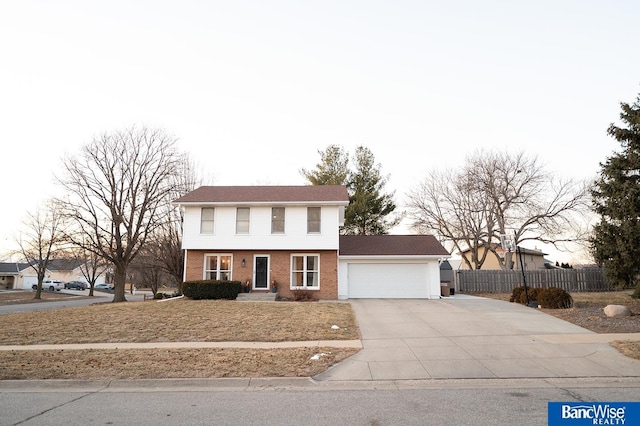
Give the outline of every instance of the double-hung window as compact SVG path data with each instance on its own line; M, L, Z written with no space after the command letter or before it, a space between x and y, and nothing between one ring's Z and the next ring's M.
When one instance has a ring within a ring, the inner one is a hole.
M274 234L283 234L285 231L285 207L273 207L272 210L271 233Z
M291 265L292 265L291 274L291 278L292 288L319 289L319 255L293 255Z
M205 255L205 262L204 279L211 280L231 280L232 272L231 268L232 262L232 256L224 254L211 254L209 255Z
M214 231L214 218L215 208L201 208L201 214L200 233L205 234L212 234Z
M321 207L307 207L307 234L316 234L321 232Z
M236 234L248 234L250 229L250 209L247 207L238 207L236 213Z

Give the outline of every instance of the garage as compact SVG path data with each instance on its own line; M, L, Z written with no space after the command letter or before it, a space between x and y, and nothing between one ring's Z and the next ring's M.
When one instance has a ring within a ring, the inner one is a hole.
M27 290L31 290L33 285L37 285L38 281L38 280L37 276L33 275L24 275L22 279L22 289Z
M440 273L439 262L451 254L431 235L349 235L340 237L338 284L338 299L361 298L413 298L428 299L440 297Z
M427 264L395 263L349 263L348 268L349 298L428 298L429 296Z

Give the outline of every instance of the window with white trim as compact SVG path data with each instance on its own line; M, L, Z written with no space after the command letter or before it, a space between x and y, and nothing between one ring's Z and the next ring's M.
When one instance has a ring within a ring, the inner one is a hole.
M319 289L319 255L292 255L291 260L291 287L298 289Z
M321 231L321 207L307 207L307 233L311 234L320 233Z
M236 234L248 234L250 229L250 208L246 207L238 207L236 213Z
M232 256L225 254L212 254L210 255L205 255L204 279L213 280L232 280L232 272L231 268L232 262Z
M214 218L215 208L201 208L201 218L200 233L207 234L212 234L214 231Z
M285 231L285 207L273 207L272 211L271 234L283 234Z

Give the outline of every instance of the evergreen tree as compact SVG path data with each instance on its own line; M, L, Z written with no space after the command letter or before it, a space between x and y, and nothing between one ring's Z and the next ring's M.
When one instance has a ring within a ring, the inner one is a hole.
M314 170L301 169L300 173L308 180L311 185L345 185L349 174L348 163L349 159L347 154L342 147L335 145L329 145L324 151L317 150L321 157L320 163L317 164Z
M345 217L345 225L343 229L343 234L360 235L366 235L387 234L390 229L399 223L399 218L390 219L386 218L395 211L396 206L393 200L393 193L382 193L387 179L380 174L381 164L376 164L373 153L367 147L357 146L354 156L354 163L355 169L350 173L348 184L350 203L346 210Z
M608 278L615 284L636 288L633 297L640 298L640 283L637 279L640 268L640 95L634 104L621 103L622 112L619 117L624 125L620 127L612 123L608 129L607 133L621 143L622 149L600 164L601 168L600 176L595 183L592 195L594 210L600 217L599 223L595 226L591 241L593 254L597 263L604 266Z

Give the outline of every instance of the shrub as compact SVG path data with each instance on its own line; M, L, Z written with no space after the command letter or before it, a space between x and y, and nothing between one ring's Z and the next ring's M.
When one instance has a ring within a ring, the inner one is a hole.
M510 302L514 302L522 304L527 304L527 295L529 302L538 300L538 296L539 292L544 289L539 288L535 288L527 287L527 291L525 295L525 290L524 286L520 286L513 289L511 299L510 297Z
M185 297L196 300L205 299L220 299L235 300L242 289L241 281L211 280L202 280L198 281L190 281L183 283L182 293Z
M541 292L538 296L537 300L541 307L551 309L564 309L569 308L573 306L573 300L570 294L564 290L556 287L550 287Z
M293 301L312 301L316 300L314 292L308 290L298 289L292 289L291 292Z
M164 297L163 293L159 292L158 292L154 294L153 299L156 300L163 299Z
M556 287L544 288L531 288L527 287L528 302L535 301L542 307L552 309L570 308L573 304L573 300L569 293L562 289ZM513 289L510 301L525 304L527 300L524 289L524 285Z

